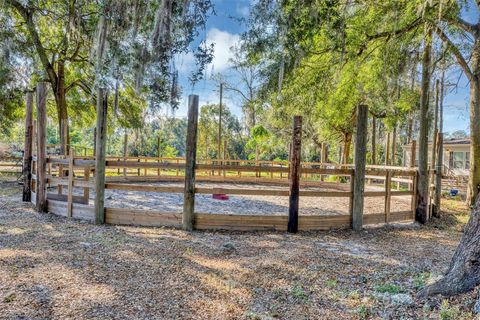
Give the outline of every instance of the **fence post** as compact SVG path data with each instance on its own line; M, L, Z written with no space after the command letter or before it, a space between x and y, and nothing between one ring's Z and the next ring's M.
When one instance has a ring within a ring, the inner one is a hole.
M298 224L299 202L299 190L301 151L302 116L294 116L293 120L292 137L291 151L290 160L290 184L289 207L288 228L288 232L295 233L298 231Z
M386 153L385 160L385 166L389 166L390 164L390 144L391 134L389 131L387 134L386 148L385 155Z
M75 152L73 148L71 147L70 146L69 157L68 182L67 206L67 216L72 218L73 198L73 188L74 170L73 172L74 156Z
M258 167L259 165L259 152L258 145L256 145L255 150L255 166ZM257 168L255 175L256 177L257 178L260 176L260 173ZM256 179L257 182L258 179L257 179Z
M95 127L93 131L93 155L95 158L96 152L97 146L96 148L97 140L97 127Z
M38 128L37 137L37 160L36 203L36 208L38 212L47 212L46 181L46 124L47 120L46 109L46 102L47 94L45 82L39 82L37 85L36 94L37 116L37 124Z
M94 205L95 211L95 224L103 224L105 221L104 198L105 188L105 169L106 139L108 98L108 91L103 88L98 88L97 100L96 139L95 143L96 147L95 154L95 200Z
M385 198L384 203L385 207L385 223L389 223L390 219L391 197L391 181L393 173L387 170L386 174L385 187Z
M435 178L435 190L433 216L438 218L440 217L441 201L442 182L443 156L443 133L439 132L437 138L437 154L438 152L437 158Z
M84 204L89 204L89 188L88 186L83 188L83 200ZM84 181L87 182L89 181L90 173L90 167L88 166L84 168Z
M157 139L157 163L160 163L160 157L161 153L160 146L160 136L158 136ZM160 176L160 167L158 167L157 170L157 176Z
M32 158L32 151L33 123L33 91L28 91L26 98L26 110L25 133L24 158L23 159L23 195L22 200L25 202L31 202L31 184L32 172L31 168Z
M361 230L363 226L364 193L365 183L366 154L368 114L368 105L358 105L357 110L356 137L355 135L355 167L354 178L353 193L352 216L352 228L355 230Z
M195 198L195 171L196 159L197 137L198 115L198 107L199 99L198 95L189 95L188 125L187 130L186 150L185 169L184 205L183 210L182 224L184 229L190 231L193 229L195 216L194 210Z
M415 217L417 204L416 199L418 188L417 189L418 177L418 171L415 171L413 176L412 179L412 189L411 206L412 214L415 219Z
M227 157L227 140L225 137L224 142L223 155L223 159L224 161L222 162L223 170L223 178L225 181L226 176L226 172L225 167L226 163L225 161Z

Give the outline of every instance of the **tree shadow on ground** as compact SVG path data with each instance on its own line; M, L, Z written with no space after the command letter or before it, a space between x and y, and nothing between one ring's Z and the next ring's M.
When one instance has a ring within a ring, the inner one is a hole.
M22 207L0 218L0 306L6 317L49 318L133 318L234 319L261 316L296 319L305 318L354 318L360 305L367 305L375 316L382 316L387 304L374 298L377 286L394 283L408 293L415 294L414 279L421 272L439 272L445 267L454 249L454 245L439 246L432 239L432 228L411 227L371 229L361 232L350 231L306 232L293 235L279 232L187 232L165 228L97 226L47 214L39 214ZM44 303L30 304L38 294L38 285L48 297ZM451 240L451 234L435 230L434 238L439 241ZM15 292L14 300L6 303L3 297ZM408 312L400 306L391 312Z

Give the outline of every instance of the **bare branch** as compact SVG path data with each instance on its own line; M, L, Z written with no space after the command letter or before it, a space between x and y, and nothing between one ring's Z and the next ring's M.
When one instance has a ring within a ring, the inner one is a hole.
M478 31L478 25L473 24L466 21L459 17L454 18L448 17L442 17L445 21L456 26L469 33L473 35Z
M38 55L48 75L49 80L52 84L54 91L56 91L57 85L57 76L51 63L48 58L47 53L40 39L40 37L36 29L35 25L33 21L33 15L31 11L30 11L19 2L14 0L6 0L6 3L13 7L24 20L27 26L27 29L31 37Z
M440 27L435 24L433 24L433 30L446 45L448 49L452 52L456 59L459 64L465 73L470 82L473 78L473 74L467 62L460 51L444 32Z
M402 28L395 30L382 32L372 35L368 35L367 37L367 41L382 38L387 38L387 39L401 35L402 35L414 29L422 24L422 18L419 17L413 21L409 24Z

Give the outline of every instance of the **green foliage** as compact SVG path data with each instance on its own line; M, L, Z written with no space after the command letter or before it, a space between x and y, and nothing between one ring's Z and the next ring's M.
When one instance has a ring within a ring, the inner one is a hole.
M444 299L441 304L439 311L439 315L441 320L457 320L468 319L472 319L472 314L470 313L464 313L460 310L458 306L454 306L454 307L450 306L448 299Z
M291 291L292 296L297 300L304 303L307 301L308 301L308 295L306 291L300 286L294 286Z
M356 313L360 320L361 319L367 319L369 312L368 314L368 309L366 305L362 304L356 308Z
M341 2L314 2L303 0L291 0L279 2L268 0L257 1L252 11L248 31L244 34L245 46L251 60L262 66L261 71L266 80L260 89L260 96L267 108L261 114L262 125L268 128L271 136L280 137L284 144L288 144L289 132L292 116L303 115L304 138L303 144L305 155L319 154L320 142L327 141L333 148L340 144L345 149L351 149L351 139L355 129L356 109L359 104L367 104L372 114L383 120L388 130L392 130L394 125L406 126L408 116L417 105L419 94L418 89L411 85L411 70L416 68L416 56L411 54L419 45L423 30L418 22L417 4L413 2L394 2L390 1L379 3L361 2L349 7ZM408 32L400 32L396 37L389 37L388 33L413 25ZM271 29L280 31L271 33L262 31ZM385 36L374 36L384 32ZM336 156L332 151L331 160Z
M330 280L329 279L326 283L326 285L328 288L332 288L336 287L337 283L337 280L333 279Z
M428 272L422 272L414 277L413 282L415 289L419 290L423 288L430 277L430 273Z
M390 283L382 283L375 286L375 291L379 292L380 293L386 293L393 294L404 293L405 291L405 289L400 286L396 284Z
M24 95L20 87L16 87L16 80L12 68L12 64L4 59L3 60L0 54L0 137L11 137L12 132L12 128L15 122L22 118L24 116L24 112L22 108Z
M212 11L211 0L173 1L84 1L23 1L9 0L1 2L0 11L0 122L1 135L9 135L9 129L23 114L23 93L25 89L34 87L39 80L49 81L50 94L47 114L57 126L60 118L68 118L71 135L77 130L94 127L96 90L100 85L110 91L110 105L114 112L109 112L109 127L139 128L143 126L147 109L158 110L168 103L172 109L177 108L181 90L178 84L178 72L172 68L172 58L179 53L192 52L197 61L198 70L192 70L192 78L195 82L202 78L205 66L212 61L213 46L201 41L197 47L191 45L199 36L198 30L205 25L207 17ZM100 43L102 26L106 26L106 44L104 52Z
M219 105L213 104L201 106L198 125L198 136L197 153L200 158L209 158L214 159L218 158L218 129ZM240 159L245 158L245 139L242 134L242 129L238 120L231 112L227 106L222 104L222 134L221 157L223 157L223 141L227 140L227 158Z

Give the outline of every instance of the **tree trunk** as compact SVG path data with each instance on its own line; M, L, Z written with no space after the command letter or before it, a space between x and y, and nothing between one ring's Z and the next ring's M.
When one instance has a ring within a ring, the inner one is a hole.
M247 131L251 132L249 131L254 128L256 124L256 117L254 104L251 102L250 102L247 107L246 112L247 110L247 125L249 130Z
M396 153L397 135L397 124L395 123L393 130L392 137L392 141L391 150L392 148L391 155L391 165L396 166Z
M374 115L372 118L372 136L371 143L372 161L372 165L376 165L376 118Z
M54 93L56 105L60 137L61 154L66 155L68 154L69 135L68 130L68 114L67 110L65 94L66 94L65 87L65 70L64 61L60 60L57 63L57 84L56 89L54 88Z
M467 204L471 205L478 194L480 185L480 78L480 39L476 38L471 58L473 79L470 82L470 166L469 183L467 197Z
M385 166L389 166L390 164L390 156L391 158L390 151L390 146L391 134L389 131L386 136L385 155Z
M412 140L413 132L413 115L409 115L407 130L407 144L410 144Z
M344 136L344 143L342 153L342 164L348 164L350 153L350 148L352 140L352 133L346 133Z
M428 120L427 116L428 112L428 100L431 74L430 70L431 58L431 47L432 29L429 28L428 34L426 35L422 66L422 86L420 110L420 130L418 138L419 154L419 163L418 188L416 200L417 204L415 216L415 220L423 224L428 221L428 193L429 185L428 162Z
M468 291L476 287L480 282L480 197L477 197L476 204L473 210L470 218L467 224L463 235L444 277L438 281L426 287L418 293L418 297L421 298L436 294L441 294L447 296L451 296Z

